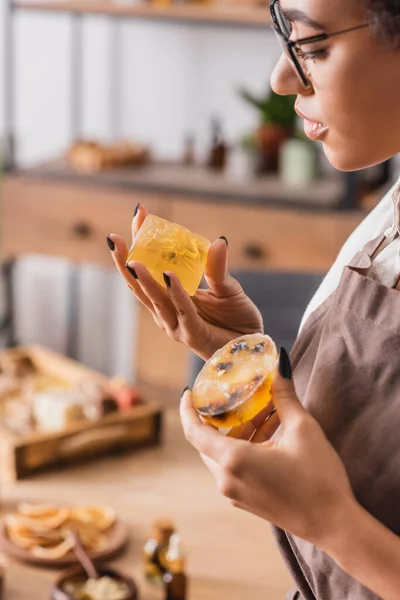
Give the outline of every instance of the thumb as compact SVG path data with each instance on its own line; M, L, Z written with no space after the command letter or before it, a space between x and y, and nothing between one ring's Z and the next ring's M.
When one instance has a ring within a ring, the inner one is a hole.
M279 358L276 365L276 369L272 389L272 399L282 425L289 425L290 422L304 416L305 410L298 398L296 394L292 378L292 369L289 356L285 348L280 347Z
M228 258L228 243L225 237L221 237L212 244L209 250L206 268L205 271L205 279L210 289L218 296L224 297L228 295L234 295L240 292L242 288L238 282L227 272Z

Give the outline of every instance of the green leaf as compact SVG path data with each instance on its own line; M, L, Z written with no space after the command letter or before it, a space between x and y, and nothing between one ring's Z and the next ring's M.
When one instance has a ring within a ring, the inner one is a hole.
M247 90L241 87L238 91L240 97L258 111L262 123L265 124L269 123L284 126L292 130L294 129L296 117L294 110L295 96L281 96L275 93L272 89L268 88L265 98L258 98Z

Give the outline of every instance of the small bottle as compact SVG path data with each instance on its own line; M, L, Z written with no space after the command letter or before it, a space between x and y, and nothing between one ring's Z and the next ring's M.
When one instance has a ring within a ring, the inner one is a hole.
M143 553L145 575L148 580L155 585L163 584L163 576L167 571L167 566L166 555L168 548L170 539L175 530L174 524L170 520L165 519L155 521L152 526L150 536L145 543Z
M282 143L279 156L279 172L281 180L288 185L296 186L307 185L317 178L317 155L315 145L306 140L291 138Z
M188 166L193 166L195 163L195 141L193 135L190 134L185 137L183 158L182 161L183 165Z
M225 168L227 153L227 148L224 142L222 132L222 127L220 121L217 119L212 119L212 141L208 161L208 167L213 170L217 171L221 171Z
M171 536L168 551L166 556L167 566L167 572L164 574L163 579L165 586L165 600L186 600L187 596L187 578L184 572L184 558L181 549L179 535L175 533Z

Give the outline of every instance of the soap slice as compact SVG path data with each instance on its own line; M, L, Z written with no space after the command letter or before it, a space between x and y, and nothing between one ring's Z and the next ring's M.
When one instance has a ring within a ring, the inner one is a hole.
M261 410L267 406L271 398L271 389L275 364L278 356L276 345L269 336L260 334L253 334L243 336L230 342L212 356L204 366L197 377L193 387L193 398L194 406L206 422L220 428L228 428L243 424L255 417Z
M182 226L168 221L160 217L149 214L145 219L139 231L129 252L128 261L134 260L143 263L158 283L165 286L163 272L170 271L174 273L179 277L183 287L191 297L195 294L199 286L204 273L211 242L204 238L191 232Z

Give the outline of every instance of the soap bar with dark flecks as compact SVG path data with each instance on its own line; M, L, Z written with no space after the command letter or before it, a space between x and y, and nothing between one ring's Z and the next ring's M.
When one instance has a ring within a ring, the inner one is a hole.
M269 336L260 334L244 335L230 342L212 356L207 362L197 377L193 387L193 401L196 408L205 421L219 428L230 428L247 422L256 416L262 409L266 407L271 399L271 389L274 369L277 358L277 351L275 343Z

